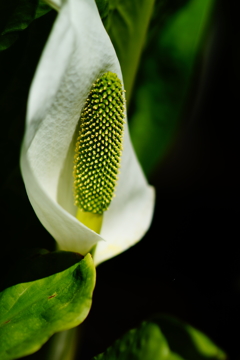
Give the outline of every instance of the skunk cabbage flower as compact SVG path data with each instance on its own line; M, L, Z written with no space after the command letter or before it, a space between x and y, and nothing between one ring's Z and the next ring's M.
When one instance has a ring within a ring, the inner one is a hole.
M43 225L55 239L61 249L78 252L85 255L96 244L94 257L97 264L123 251L136 243L142 237L149 227L152 217L154 201L154 190L147 183L134 153L129 136L126 115L124 117L124 132L119 172L116 187L114 191L115 195L103 217L103 221L100 234L90 229L76 218L77 209L74 197L74 182L73 173L75 149L78 140L79 128L79 120L91 90L96 81L107 73L115 74L123 85L120 66L112 44L103 26L94 0L67 0L62 2L58 1L53 3L60 10L42 55L31 87L28 103L25 134L21 154L21 169L27 192L31 203L36 213Z

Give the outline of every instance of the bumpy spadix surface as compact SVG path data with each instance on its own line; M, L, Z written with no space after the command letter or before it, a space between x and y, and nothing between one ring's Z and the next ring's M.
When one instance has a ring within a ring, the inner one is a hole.
M117 75L111 72L107 72L94 83L87 99L80 118L79 131L79 135L77 139L74 170L75 205L85 211L100 214L107 210L114 195L114 191L116 183L122 149L122 140L124 120L124 101L122 85Z

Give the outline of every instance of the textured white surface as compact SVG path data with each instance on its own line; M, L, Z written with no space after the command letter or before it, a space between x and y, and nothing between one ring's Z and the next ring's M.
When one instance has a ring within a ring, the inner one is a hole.
M103 227L100 235L88 229L75 218L76 210L73 197L73 161L76 129L84 103L92 85L97 78L107 71L115 72L122 81L122 76L120 66L111 42L101 22L94 0L68 0L63 3L39 63L31 88L28 103L26 130L21 155L21 169L27 192L31 203L41 222L57 241L61 249L79 252L83 254L89 251L94 244L98 243L95 254L95 264L99 263L121 252L139 240L149 227L152 217L154 201L154 191L147 183L135 156L130 140L127 125L125 129L121 166L118 184L116 190L116 196L112 202L109 209L104 215Z

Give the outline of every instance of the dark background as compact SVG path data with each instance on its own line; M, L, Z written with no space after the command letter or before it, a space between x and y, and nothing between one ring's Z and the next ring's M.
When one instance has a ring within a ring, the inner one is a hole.
M167 155L155 169L148 180L156 188L156 207L151 228L144 238L135 246L124 253L100 265L97 270L97 282L91 312L83 326L85 330L80 358L88 359L102 351L127 330L154 313L168 313L188 322L203 331L228 353L230 359L240 359L239 342L239 327L240 273L238 243L239 237L237 212L238 206L238 148L239 94L239 31L237 13L233 3L221 0L217 5L209 43L209 50L204 62L196 63L196 73L177 138ZM55 17L53 11L32 24L10 49L0 54L0 91L1 121L0 144L1 160L1 242L0 265L2 282L8 270L15 264L20 249L40 246L54 250L54 242L35 216L27 199L20 175L18 164L21 139L23 134L27 95L37 62Z

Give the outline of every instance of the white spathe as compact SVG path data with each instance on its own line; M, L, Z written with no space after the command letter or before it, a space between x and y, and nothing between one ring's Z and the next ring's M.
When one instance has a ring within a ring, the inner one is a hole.
M75 218L76 211L73 195L73 162L76 134L76 130L84 103L95 80L108 71L115 72L122 81L121 69L115 52L111 42L103 26L94 0L70 0L59 2L60 10L41 58L30 90L27 112L26 129L21 154L21 169L27 192L31 203L37 215L44 226L52 235L61 249L78 252L85 255L95 243L97 245L94 257L97 264L120 253L136 243L142 237L149 227L153 213L154 199L154 189L148 185L137 160L131 144L127 124L125 127L122 158L118 184L115 191L116 195L104 217L102 230L100 235L89 229Z

